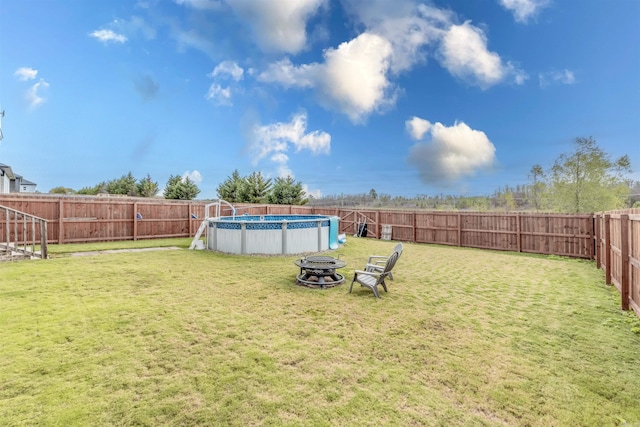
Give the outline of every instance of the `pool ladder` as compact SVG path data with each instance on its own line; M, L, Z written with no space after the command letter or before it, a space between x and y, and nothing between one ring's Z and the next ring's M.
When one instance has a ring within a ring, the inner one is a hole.
M204 247L198 247L198 243L209 222L209 209L212 205L216 207L216 217L220 217L221 207L222 203L227 205L231 208L233 217L235 220L236 212L236 208L232 206L229 202L219 199L214 202L205 205L205 217L197 231L191 244L188 249L202 249L206 248L206 236L205 239L205 243Z

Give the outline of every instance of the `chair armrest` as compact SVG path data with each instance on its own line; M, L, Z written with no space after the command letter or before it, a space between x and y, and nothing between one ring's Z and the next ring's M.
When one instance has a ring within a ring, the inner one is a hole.
M377 256L373 255L375 256L369 256L368 263L371 264L372 262L372 260L377 260L385 262L388 258L388 256Z
M354 273L354 277L360 274L370 275L371 276L378 277L382 274L380 273L375 272L360 270L355 270Z
M367 263L365 267L365 271L369 272L372 271L380 271L384 270L384 265L372 264Z

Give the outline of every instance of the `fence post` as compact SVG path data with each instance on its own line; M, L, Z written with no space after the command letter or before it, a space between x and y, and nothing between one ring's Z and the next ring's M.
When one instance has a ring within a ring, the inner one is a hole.
M621 265L622 269L621 274L621 306L622 310L629 310L629 257L629 214L622 214L620 218L621 220L621 256L622 260Z
M462 216L460 212L458 212L457 215L457 246L460 247L462 246L461 238L462 224L461 225Z
M31 252L34 253L36 252L35 248L36 242L36 221L34 217L31 217L31 236L32 236L30 240L31 246Z
M611 285L611 241L610 218L610 214L605 214L604 223L605 240L604 245L605 267L605 282L607 285Z
M41 258L43 259L47 259L48 257L47 238L47 221L45 220L41 220L40 223L40 240Z
M133 240L135 241L137 240L138 228L138 220L137 215L138 211L137 206L137 202L134 202L133 205Z
M600 215L596 214L594 217L594 236L595 242L594 247L594 251L596 266L599 270L601 267L601 238L600 233L601 235L600 224Z
M6 238L6 243L8 249L11 243L10 238L10 210L6 208L5 214L5 218Z
M520 213L517 213L516 216L517 225L516 223L517 244L517 250L518 252L522 252L522 248L521 237L522 239L521 230L521 218Z
M63 242L64 230L64 208L63 203L64 205L63 197L59 197L59 205L58 209L59 213L58 220L58 244L62 244Z

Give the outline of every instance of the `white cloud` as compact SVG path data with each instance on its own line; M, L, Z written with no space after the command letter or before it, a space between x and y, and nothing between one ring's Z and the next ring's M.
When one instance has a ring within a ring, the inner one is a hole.
M515 66L510 62L509 61L508 65L508 69L512 76L514 81L517 85L522 85L526 82L525 81L529 79L529 76L524 70L520 69Z
M327 49L324 53L325 63L306 64L296 67L287 59L273 64L257 77L263 82L277 82L286 87L315 87L321 101L327 107L336 109L345 114L355 123L361 122L371 113L395 102L394 95L391 91L392 86L387 77L389 71L392 48L389 42L381 36L369 33L363 33L354 39L341 44L335 49Z
M310 190L307 184L302 184L302 188L305 193L309 196L311 196L317 199L321 198L322 196L322 191L318 189L319 190Z
M206 98L213 101L219 105L232 105L231 99L232 97L232 88L229 86L224 87L217 83L217 80L230 78L236 82L242 79L244 71L236 62L230 61L223 61L214 68L214 69L208 76L216 80L209 88Z
M197 170L192 170L194 171L185 171L181 177L183 181L187 178L189 178L192 182L196 184L200 184L201 183L203 178L202 177L201 173Z
M412 1L402 0L396 0L392 2L387 0L376 0L364 2L357 0L345 0L344 4L347 11L353 16L356 21L365 27L367 32L376 34L388 40L392 46L392 52L390 60L392 73L398 73L410 69L415 65L426 61L426 47L438 41L444 29L450 25L453 17L449 12Z
M278 172L278 177L285 178L289 176L293 177L295 176L292 170L289 168L288 163L289 158L286 154L282 153L277 153L272 155L270 159L272 162L276 164L277 174Z
M287 155L281 152L277 152L270 157L271 161L281 164L285 164L288 162L289 158Z
M409 149L408 163L417 169L423 182L445 184L455 181L466 176L472 176L479 170L491 167L495 161L495 148L484 132L472 129L463 122L457 122L449 128L438 122L432 124L425 120L414 117L406 122L407 128L414 138L424 130L423 137L427 132L430 136L430 141L423 141L417 142Z
M28 103L30 109L34 109L42 105L46 100L42 92L47 90L50 84L43 79L40 79L40 81L32 85L27 91L25 97Z
M209 75L209 77L221 77L230 76L233 80L238 81L242 80L244 71L235 61L231 61L227 60L219 63Z
M508 61L506 65L498 54L487 50L487 37L481 29L472 25L468 22L458 25L455 13L447 9L442 9L412 0L372 0L365 2L358 0L343 0L346 9L355 17L356 21L364 25L368 32L380 35L389 41L392 47L391 61L391 71L395 74L411 69L417 65L426 62L428 52L434 49L438 52L438 58L451 74L468 82L486 88L510 78L517 84L523 84L528 77L526 73Z
M105 25L103 29L93 31L89 36L97 39L105 44L112 43L110 42L123 44L128 41L130 36L132 37L141 34L146 40L152 40L156 38L156 29L147 23L143 18L136 16L132 16L129 20L120 18L117 18Z
M253 155L253 164L255 165L261 160L267 157L276 164L280 176L293 175L288 165L289 156L287 154L290 148L294 148L296 152L303 150L309 151L314 155L330 153L331 136L327 133L322 131L315 131L307 132L307 117L305 113L298 113L288 123L280 122L268 125L257 125L252 128L250 138L250 150Z
M308 19L317 13L319 9L327 4L327 0L280 0L276 1L264 0L227 0L228 5L247 23L253 31L256 42L263 50L288 53L298 53L306 47L307 39L306 24Z
M231 96L231 89L228 87L223 87L216 83L215 83L210 86L207 94L205 98L214 102L219 105L224 105L228 106L232 105Z
M437 58L452 75L466 82L485 89L502 82L511 81L521 86L529 76L511 62L506 62L496 53L488 50L486 34L468 21L460 25L455 24L456 17L453 12L410 0L399 0L392 2L384 0L373 0L366 2L358 0L343 0L342 4L358 25L366 29L356 37L335 47L324 50L324 61L297 65L287 58L274 62L256 76L259 81L279 84L286 88L313 88L324 107L346 114L353 123L361 123L374 112L380 112L394 104L399 88L393 83L397 75L425 62L429 52L437 51Z
M505 8L513 13L514 17L517 22L526 23L531 18L535 17L539 12L543 8L550 2L547 0L500 0L500 4Z
M127 37L121 34L115 33L114 31L107 29L103 29L101 30L97 30L89 34L90 36L95 38L101 41L105 44L111 42L123 43L127 41Z
M416 140L421 140L431 126L430 122L424 119L414 116L412 118L406 121L406 127L412 138Z
M576 81L574 73L571 71L566 69L561 71L553 71L539 74L539 84L541 88L545 88L552 84L566 84L568 85L575 84Z
M265 82L272 82L280 84L287 88L295 87L302 88L307 88L314 87L317 83L318 75L321 70L321 65L317 63L295 66L288 57L269 65L266 70L258 75L259 80Z
M322 94L330 105L334 105L354 122L360 122L369 114L388 104L392 104L395 100L389 92L390 83L387 78L392 50L390 43L385 39L374 34L362 33L356 38L348 42L343 43L336 49L330 49L325 52L325 67L321 75Z
M42 105L46 100L43 93L49 88L50 84L41 78L39 81L30 86L25 93L25 100L27 101L28 107L32 110ZM27 81L35 79L39 71L29 67L21 67L14 72L14 76L16 76L19 81Z
M21 67L14 72L14 76L15 76L21 81L25 81L35 79L38 73L38 70L33 69L29 67Z
M487 47L487 37L481 29L472 25L468 21L460 25L452 25L445 34L439 49L441 64L453 75L467 82L485 89L498 83L511 76L516 84L522 84L527 77L525 72L518 69L511 63L505 64L497 53L489 51Z

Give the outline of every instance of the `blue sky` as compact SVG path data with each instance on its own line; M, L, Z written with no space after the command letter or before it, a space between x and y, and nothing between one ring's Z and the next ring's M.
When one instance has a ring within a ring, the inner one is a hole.
M628 153L631 159L634 179L640 180L640 2L636 0L436 0L340 0L0 0L0 108L4 109L0 161L36 184L42 193L58 185L78 189L132 172L137 179L149 175L163 188L170 175L190 176L202 190L198 198L216 198L216 187L236 169L243 175L258 171L271 178L291 174L314 196L376 192L403 196L447 194L484 195L506 185L526 184L533 164L549 168L560 154L572 151L574 138L592 136L613 159Z

